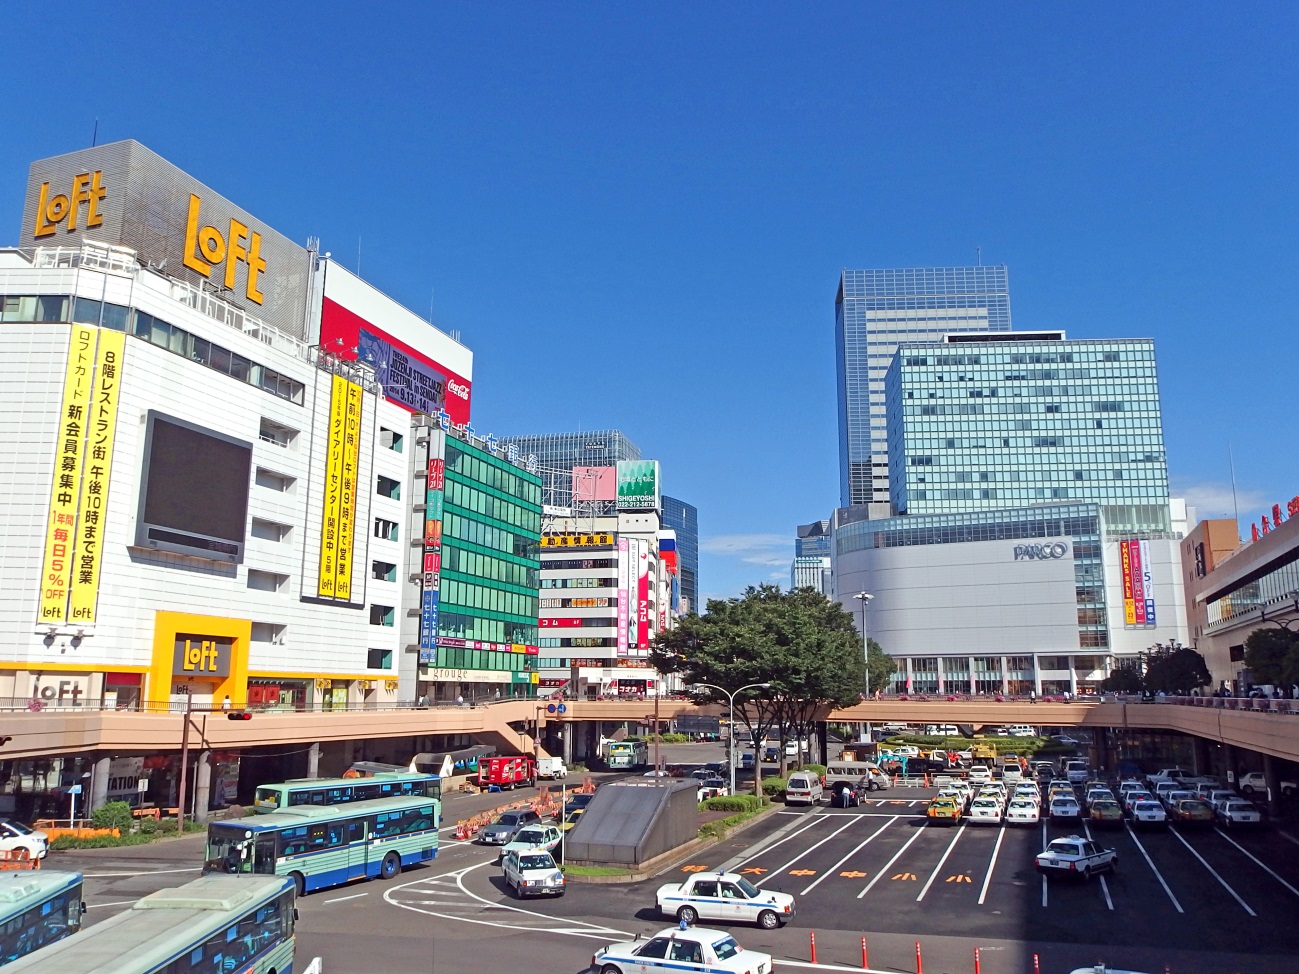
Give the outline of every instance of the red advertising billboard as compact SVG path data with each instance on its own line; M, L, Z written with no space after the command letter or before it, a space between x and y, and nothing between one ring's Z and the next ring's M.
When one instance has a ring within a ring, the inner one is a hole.
M616 467L574 467L572 473L572 489L574 502L616 500L617 480Z
M423 354L326 295L323 299L321 325L321 345L339 358L362 361L373 368L388 400L412 411L434 415L444 409L454 425L468 424L470 417L471 381ZM440 335L430 325L430 333Z
M1119 544L1124 602L1124 614L1125 624L1130 626L1135 624L1135 610L1133 572L1129 542L1122 540Z
M1134 540L1125 543L1129 546L1135 623L1139 627L1147 624L1146 611L1146 598L1144 588L1144 571L1142 561L1141 542Z
M638 649L646 651L649 647L650 621L649 596L649 567L648 546L645 541L639 542L637 593Z

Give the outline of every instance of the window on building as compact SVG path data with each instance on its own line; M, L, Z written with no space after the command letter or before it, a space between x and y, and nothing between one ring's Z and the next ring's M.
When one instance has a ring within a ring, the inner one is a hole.
M395 582L397 566L394 564L376 560L372 562L371 575L376 580Z
M377 475L376 492L381 496L394 500L399 500L401 496L401 484L396 480L383 475Z
M288 575L250 568L248 571L247 588L254 590L273 592L280 592L285 590L289 579Z
M262 416L260 421L259 440L294 450L299 431Z
M403 451L404 436L396 431L382 427L380 429L380 445L385 448L399 453Z
M250 532L252 537L273 542L283 542L289 538L292 530L291 526L259 518L252 518Z
M278 473L262 467L257 467L255 477L255 482L257 486L270 490L282 493L287 493L291 491L295 483L295 478L287 475Z
M371 648L367 650L367 668L388 670L392 669L392 658L393 654L392 650Z
M398 541L398 524L392 521L380 518L374 519L374 529L373 534L375 538L392 541Z
M394 607L376 604L370 605L370 625L392 627L395 619L395 611Z

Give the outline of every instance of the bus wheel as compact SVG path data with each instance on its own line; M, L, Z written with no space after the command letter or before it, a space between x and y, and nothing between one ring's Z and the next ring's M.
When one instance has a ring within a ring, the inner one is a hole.
M296 896L301 897L305 895L305 879L303 875L297 872L293 872L289 874L294 883Z
M384 858L381 865L380 875L385 880L390 879L398 875L401 871L401 863L399 855L394 852L390 852Z

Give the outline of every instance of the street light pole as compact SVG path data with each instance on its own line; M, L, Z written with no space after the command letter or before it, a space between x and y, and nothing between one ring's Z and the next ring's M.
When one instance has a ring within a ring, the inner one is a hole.
M866 693L868 697L870 692L869 679L869 640L867 634L866 611L870 602L876 596L863 590L852 597L861 602L861 630L863 642L863 661L866 668Z
M734 795L736 786L735 777L734 750L735 733L734 708L735 696L747 689L756 688L767 688L771 684L763 682L751 684L741 687L734 691L728 691L719 686L703 683L697 683L696 686L717 690L727 696L729 704L730 726L728 732L728 749L730 772L730 784L729 793ZM755 764L757 764L757 756L755 752Z

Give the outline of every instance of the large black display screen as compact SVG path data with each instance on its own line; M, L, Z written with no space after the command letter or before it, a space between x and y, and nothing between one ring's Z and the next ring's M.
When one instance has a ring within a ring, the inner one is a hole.
M149 415L136 543L140 546L227 561L242 562L247 520L252 451L251 444L151 411Z

